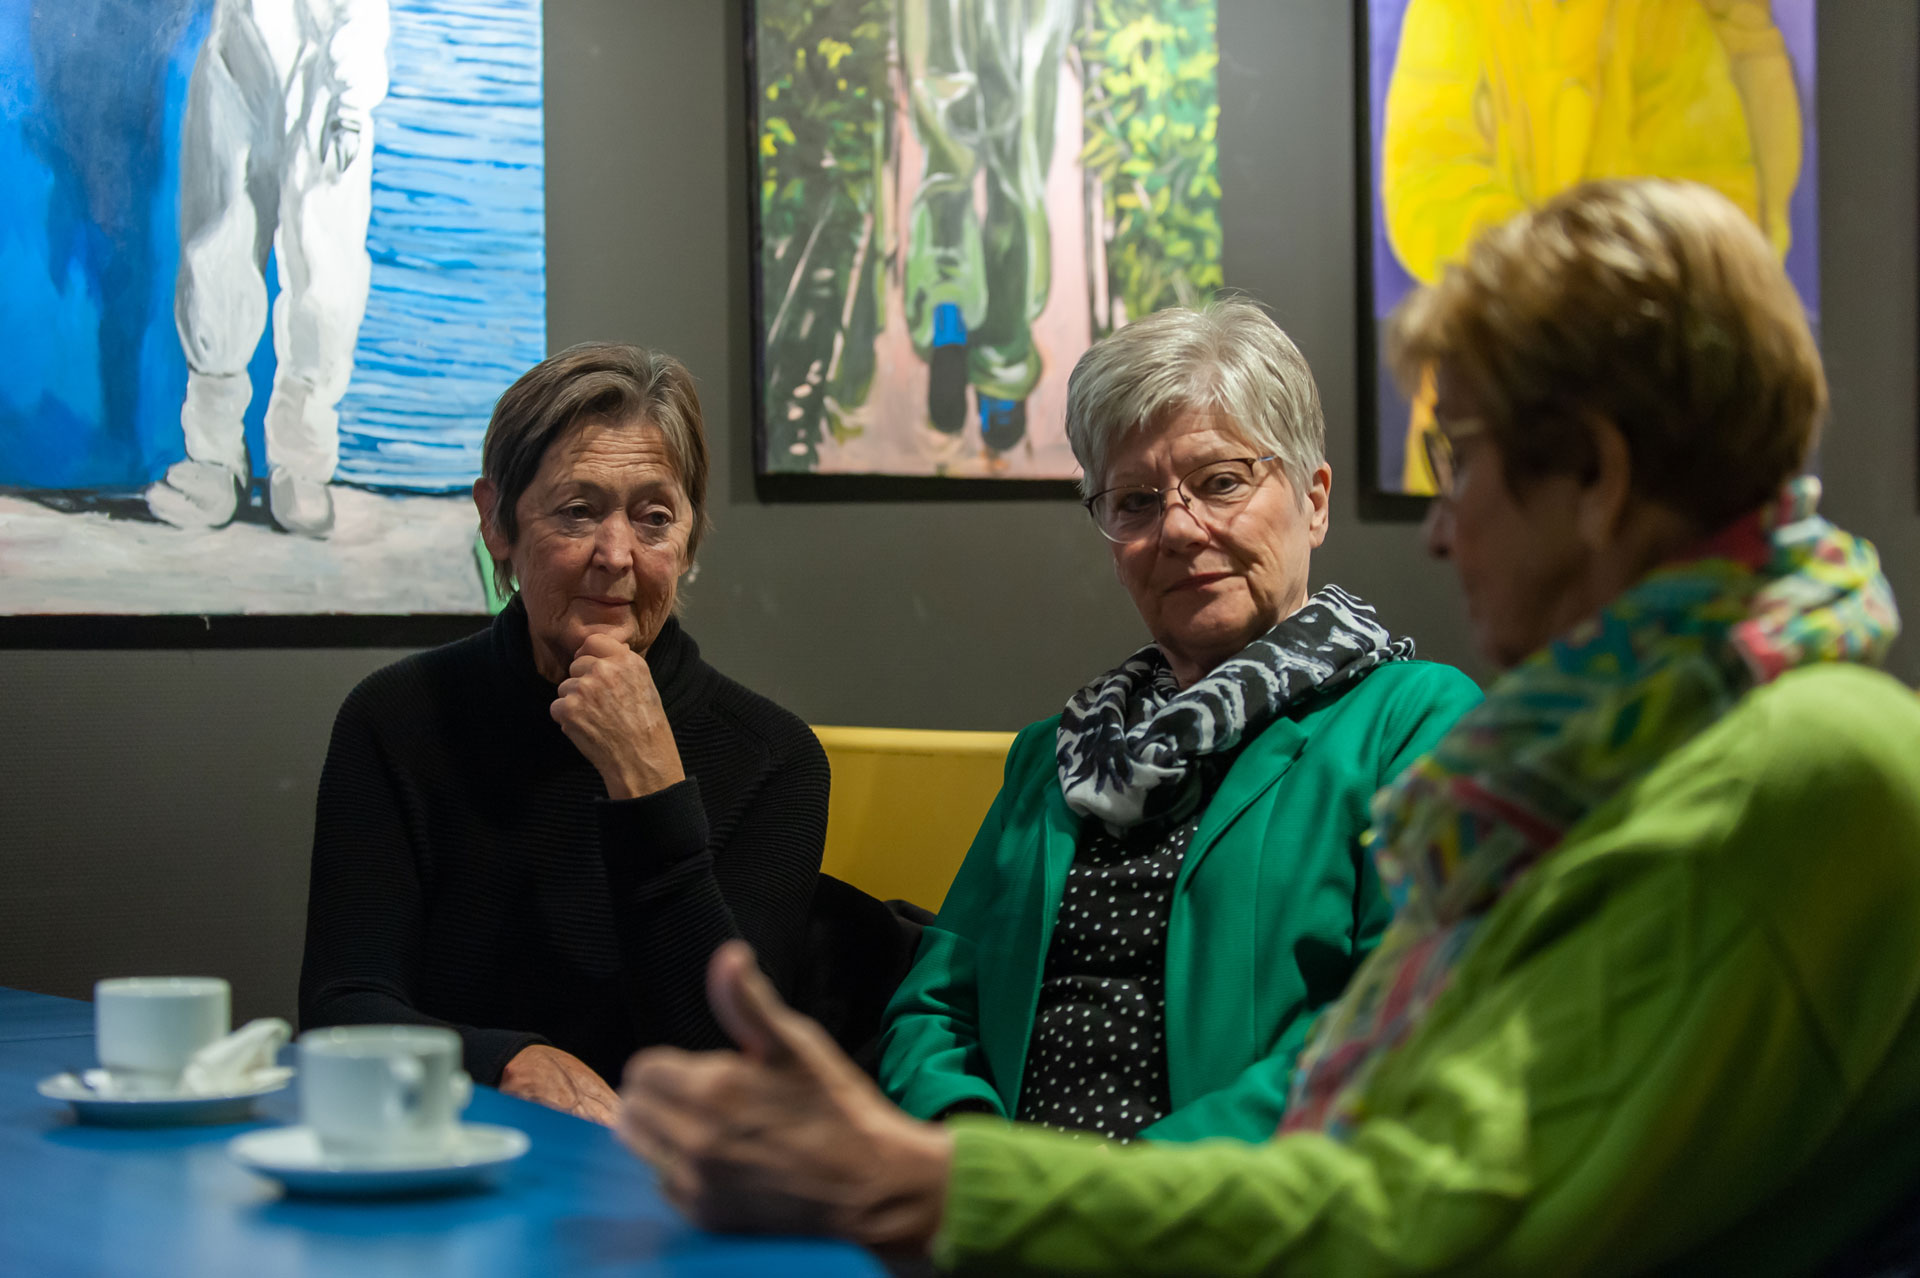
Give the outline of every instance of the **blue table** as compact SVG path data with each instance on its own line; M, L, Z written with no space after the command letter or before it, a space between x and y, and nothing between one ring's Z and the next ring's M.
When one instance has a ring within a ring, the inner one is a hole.
M93 1026L92 1006L88 1003L36 994L0 987L0 1042L28 1039L83 1037L90 1041L78 1049L91 1058Z
M204 1278L326 1275L488 1278L494 1275L778 1275L782 1278L877 1278L886 1272L872 1256L846 1245L816 1241L722 1238L689 1228L657 1194L651 1173L598 1126L477 1086L468 1118L521 1128L533 1144L497 1191L440 1198L358 1203L292 1199L227 1158L228 1139L263 1123L132 1131L75 1125L68 1107L37 1096L33 1085L48 1074L93 1063L91 1004L0 989L0 1274L53 1278L69 1275ZM297 1084L261 1104L262 1120L295 1122Z

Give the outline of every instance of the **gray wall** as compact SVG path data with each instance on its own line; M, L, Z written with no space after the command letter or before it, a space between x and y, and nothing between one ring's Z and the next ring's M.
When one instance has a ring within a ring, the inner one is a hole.
M607 337L658 345L679 353L699 375L720 462L712 499L717 528L692 595L691 627L715 663L817 723L1007 729L1051 712L1072 688L1141 641L1138 624L1109 574L1103 546L1071 502L761 506L752 493L741 6L666 0L548 0L550 345ZM0 652L0 984L78 995L100 974L196 970L231 976L239 1014L292 1013L314 788L334 708L352 683L396 651ZM1327 407L1336 486L1334 530L1317 570L1372 599L1430 655L1475 669L1445 571L1420 557L1411 527L1361 524L1354 509L1356 387L1351 15L1340 0L1222 0L1222 154L1228 282L1268 303L1316 368ZM1912 0L1851 0L1821 6L1821 135L1825 338L1836 412L1823 463L1834 517L1879 542L1903 597L1920 601L1920 500L1916 500L1916 62L1920 25ZM1920 676L1920 639L1895 655L1903 678Z

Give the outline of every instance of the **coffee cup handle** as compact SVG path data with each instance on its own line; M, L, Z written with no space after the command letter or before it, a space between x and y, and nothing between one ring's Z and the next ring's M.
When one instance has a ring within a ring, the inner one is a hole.
M392 1098L396 1111L395 1118L403 1121L413 1119L420 1109L424 1099L423 1082L426 1073L419 1061L411 1057L394 1057L387 1062L398 1087Z
M471 1078L465 1071L455 1070L450 1079L450 1090L452 1102L452 1111L456 1116L464 1111L470 1103L473 1092L473 1086Z

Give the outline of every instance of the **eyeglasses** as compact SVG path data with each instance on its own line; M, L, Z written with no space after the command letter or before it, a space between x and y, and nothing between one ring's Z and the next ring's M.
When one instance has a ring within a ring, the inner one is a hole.
M1165 495L1172 491L1191 515L1203 523L1221 520L1249 500L1261 482L1254 471L1257 464L1278 460L1277 455L1221 459L1203 464L1184 475L1170 488L1134 485L1109 488L1083 502L1101 533L1110 541L1123 544L1137 540L1158 528L1166 510Z
M1484 432L1484 424L1476 419L1462 419L1441 424L1437 423L1423 432L1422 441L1435 485L1435 495L1443 499L1450 499L1454 494L1459 471L1454 441Z

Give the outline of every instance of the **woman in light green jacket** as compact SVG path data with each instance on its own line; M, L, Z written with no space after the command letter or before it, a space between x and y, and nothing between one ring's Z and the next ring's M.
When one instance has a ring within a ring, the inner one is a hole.
M1403 373L1436 372L1438 429L1428 442L1440 488L1426 540L1457 569L1479 646L1507 671L1444 740L1375 798L1373 847L1397 917L1297 1061L1282 1129L1266 1144L1116 1145L976 1118L921 1125L887 1106L810 1022L784 1009L739 947L716 955L710 991L744 1054L641 1054L628 1069L622 1132L694 1218L723 1227L809 1228L932 1255L959 1271L999 1274L1803 1274L1863 1245L1920 1187L1920 703L1875 670L1899 624L1873 550L1816 515L1817 484L1796 479L1825 411L1825 378L1798 300L1751 222L1705 188L1647 180L1581 186L1493 231L1396 319L1395 356Z

